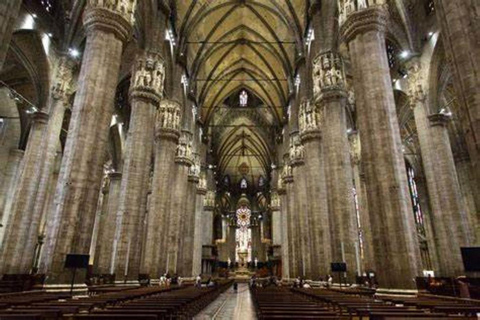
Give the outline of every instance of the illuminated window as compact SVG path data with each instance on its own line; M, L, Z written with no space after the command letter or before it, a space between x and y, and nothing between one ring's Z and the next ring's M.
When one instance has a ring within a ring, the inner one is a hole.
M415 220L417 226L417 230L421 233L424 234L424 219L419 200L419 197L415 180L415 174L413 169L408 163L407 166L407 171L409 188L412 202L413 209Z
M247 206L242 206L236 210L236 223L237 227L236 234L236 260L237 262L245 264L252 261L252 242L250 224L251 226L251 211Z
M42 5L48 13L51 13L53 10L53 0L41 0L41 3Z
M248 100L248 95L246 91L244 90L243 89L239 96L239 103L241 107L243 107L247 106Z

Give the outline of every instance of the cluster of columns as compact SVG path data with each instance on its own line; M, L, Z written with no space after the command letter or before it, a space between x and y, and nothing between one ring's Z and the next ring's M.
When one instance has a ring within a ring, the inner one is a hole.
M48 284L64 284L70 282L70 271L64 268L67 253L90 254L95 274L115 274L117 282L134 284L142 273L158 278L161 274L167 272L190 276L201 272L201 250L206 237L201 229L195 228L205 215L212 220L211 198L203 211L206 188L199 157L194 162L193 149L201 147L194 145L191 132L195 124L189 118L182 131L182 113L189 114L190 110L184 111L182 90L173 90L171 99L164 99L165 64L160 50L148 49L138 52L133 67L129 94L131 113L123 163L113 171L105 173L106 149L117 83L111 80L118 78L122 53L125 43L130 40L136 1L121 0L122 3L89 1L85 10L84 21L86 44L80 70L67 140L55 190L48 187L52 182L63 118L72 91L71 86L74 64L65 57L59 58L50 94L48 110L35 113L26 151L13 163L10 181L14 191L10 201L1 206L10 206L8 221L1 252L0 273L29 273L40 259L39 272L48 274ZM41 233L45 233L45 239L38 240ZM77 281L83 282L84 277L78 276ZM44 242L43 251L37 246Z

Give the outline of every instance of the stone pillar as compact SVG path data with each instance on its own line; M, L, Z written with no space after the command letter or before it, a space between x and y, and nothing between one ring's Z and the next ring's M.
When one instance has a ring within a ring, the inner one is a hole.
M84 26L87 36L85 49L69 129L69 134L65 148L61 171L56 191L55 207L50 216L41 268L41 272L48 274L50 283L68 283L71 273L63 270L66 254L73 252L88 255L102 175L102 168L106 154L97 150L105 150L108 139L108 131L113 111L113 105L124 42L130 38L136 1L119 0L114 2L89 1L84 14ZM78 282L85 280L79 275Z
M33 116L33 122L31 127L27 147L23 159L23 168L18 178L12 204L10 221L7 226L6 235L4 239L4 243L0 261L0 274L5 273L17 273L15 274L28 273L32 265L30 265L23 269L21 265L23 250L26 244L31 225L34 202L40 176L40 170L36 167L43 151L41 143L48 119L48 115L43 112L36 112ZM34 253L32 247L32 252L28 253L32 259L29 263L33 263L33 257Z
M322 127L323 145L323 152L325 159L325 172L330 220L332 243L332 262L346 262L349 282L354 281L357 267L356 251L355 247L358 243L358 227L356 219L353 195L353 180L347 131L345 77L341 56L335 52L325 52L320 54L313 60L313 87L315 103L320 105L323 121Z
M473 236L480 231L480 216L477 215L477 211L475 201L475 199L478 195L477 189L475 187L475 177L472 173L472 166L468 154L464 154L455 158L456 169L466 208L472 230L474 230Z
M203 204L204 215L202 224L203 228L203 246L213 246L213 229L214 219L215 197L215 191L208 190L205 195L204 199Z
M289 265L289 275L291 279L301 275L302 266L301 265L301 252L300 241L297 228L298 216L295 204L294 179L292 167L288 164L285 163L283 168L282 179L285 187L287 210L287 217L286 221L287 227L287 233Z
M42 216L47 208L47 196L50 186L57 151L60 145L60 137L65 111L68 107L71 92L72 70L74 66L73 62L66 57L61 57L58 63L54 83L50 90L49 109L49 117L47 126L44 134L42 138L41 151L38 159L35 160L36 165L41 164L39 180L35 181L38 185L34 204L32 217L29 230L23 246L21 266L21 270L27 270L31 267L34 258L33 254L35 246L37 242L40 223Z
M94 269L94 273L98 273L98 264L99 258L100 248L102 244L102 234L105 230L104 226L106 222L106 218L108 210L109 193L109 189L110 181L108 174L105 174L103 178L101 191L102 195L99 197L99 203L97 207L97 217L95 222L97 225L97 230L94 230L92 237L92 246L93 244L93 238L96 237L94 244L95 244L95 248L92 252L92 248L90 251L90 255L93 253L94 260L93 258ZM101 198L101 204L100 202Z
M193 259L192 266L192 276L196 276L202 272L202 246L204 242L204 234L208 229L212 235L213 221L206 221L206 212L204 215L204 206L205 196L207 192L206 185L206 180L203 171L200 175L199 181L196 189L195 206L194 236L193 241L193 251L192 255ZM212 217L210 214L210 218ZM207 222L209 223L207 226Z
M151 278L159 278L160 274L166 272L166 254L169 244L166 238L168 233L170 202L172 184L175 155L178 140L180 133L180 105L177 101L165 99L161 101L156 120L156 135L154 149L154 170L152 182L152 192L147 219L146 245L143 258L143 269L141 273L145 274L149 274Z
M453 81L460 106L461 111L459 115L464 129L466 142L471 161L475 182L475 189L480 188L480 93L478 89L480 85L480 79L478 75L480 71L480 48L478 44L480 40L480 31L478 27L478 13L480 9L480 3L476 1L467 1L459 0L445 1L435 0L435 9L438 21L441 27L441 33L445 49L455 81ZM480 195L477 191L475 199L477 211L476 219L480 221ZM476 245L480 245L480 228L475 231Z
M6 233L6 228L9 222L11 215L11 209L18 179L19 175L21 171L21 165L20 165L24 155L24 151L19 149L11 149L9 155L8 162L8 166L6 172L5 179L3 182L4 193L3 202L0 207L0 247L2 246L3 240Z
M135 64L130 90L130 100L132 107L130 123L126 141L125 158L123 166L123 175L119 200L118 212L116 216L115 247L116 256L113 262L117 281L137 281L140 269L140 256L136 253L141 250L142 232L142 222L144 221L152 153L154 140L155 122L155 112L162 96L165 71L164 63L160 55L152 52L146 52L139 55Z
M275 246L280 246L282 245L281 222L281 204L279 195L276 189L276 187L273 191L272 189L271 197L271 201L270 203L272 215L272 244L275 248Z
M372 230L376 270L380 286L390 288L412 288L416 285L410 280L420 274L420 255L409 195L406 172L398 123L385 45L385 33L388 17L387 5L375 5L356 12L350 12L340 29L348 45L352 62L359 130L362 143L362 161L364 166L370 218L370 226Z
M19 11L22 1L16 0L5 0L0 3L0 70L2 69L4 61L6 57L9 46L11 39L12 34L14 30L16 20L18 16Z
M308 279L312 278L311 270L312 266L311 261L312 252L311 239L309 230L310 225L309 223L307 190L304 161L304 147L301 143L298 133L291 137L291 141L289 153L290 161L293 171L293 175L295 179L294 188L296 209L294 221L297 226L297 235L300 246L295 250L299 251L301 259L301 267L298 274Z
M186 203L184 211L184 219L181 224L180 240L181 246L180 245L179 270L179 274L183 277L189 277L194 276L193 272L194 244L195 230L201 226L196 224L197 219L196 216L197 192L200 176L199 178L200 170L200 164L197 154L193 163L189 170L188 177L187 195L185 200Z
M375 267L373 252L372 232L370 226L370 222L367 199L367 195L365 181L365 176L363 172L361 158L361 145L358 132L353 132L349 135L350 145L350 154L355 188L357 197L357 201L359 213L359 238L361 237L362 243L361 241L360 253L362 256L362 269L365 271L373 270Z
M291 264L289 252L290 252L289 248L290 242L289 243L288 222L288 206L285 185L281 176L278 180L279 181L278 188L278 193L280 197L281 209L281 237L282 259L282 278L287 279L291 278L290 271L290 264Z
M435 114L422 119L428 122L429 128L422 127L422 123L417 124L419 139L421 141L420 137L425 128L430 137L428 145L421 144L422 156L425 170L433 217L432 221L436 246L438 253L440 271L440 276L457 276L463 273L463 264L459 247L471 245L471 234L454 162L447 129L447 122L450 118L443 114ZM425 108L417 104L415 108L415 120L422 121L420 113L425 112ZM449 251L448 255L444 254Z
M122 174L118 172L113 172L108 174L110 183L109 184L108 198L105 203L106 211L102 213L99 223L99 232L97 236L97 245L98 259L95 259L95 265L96 273L101 274L113 274L114 270L112 266L112 262L115 256L115 252L113 250L114 242L115 226L116 222L115 218L118 209L121 184Z
M322 148L321 121L322 114L320 108L310 103L309 99L304 99L300 105L299 122L300 134L305 152L305 167L307 179L307 187L310 218L309 223L311 227L311 231L310 235L312 242L312 275L315 280L330 273L330 264L332 261L331 248L330 219L328 212L327 190L324 169L324 157Z
M179 265L179 261L181 261L181 239L184 235L181 234L182 224L185 223L185 214L186 206L185 206L188 190L188 178L189 168L193 165L192 156L191 133L183 130L176 150L175 163L175 172L173 190L171 194L171 200L168 236L167 241L168 245L167 250L167 270L172 274L180 271Z

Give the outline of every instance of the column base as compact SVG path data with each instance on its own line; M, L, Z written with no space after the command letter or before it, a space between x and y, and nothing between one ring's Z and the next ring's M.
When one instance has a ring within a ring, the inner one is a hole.
M47 292L52 293L69 293L72 291L73 296L88 296L88 286L85 284L80 284L78 283L73 285L73 292L71 284L44 284L43 286L39 286L34 289L41 289Z

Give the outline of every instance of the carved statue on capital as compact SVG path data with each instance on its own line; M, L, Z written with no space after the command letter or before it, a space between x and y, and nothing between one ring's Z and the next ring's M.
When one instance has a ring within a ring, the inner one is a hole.
M182 134L179 140L176 151L176 157L175 161L183 163L189 166L194 166L194 161L192 153L192 144L191 139L188 132L182 132Z
M69 97L72 93L73 69L74 65L73 61L66 57L61 57L58 62L57 69L53 80L53 84L51 88L51 92L52 98L58 100L62 100L67 104Z
M134 13L137 1L138 0L88 0L87 9L104 9L120 15L126 20L133 24L134 20Z
M339 24L342 25L350 15L354 13L371 7L385 4L387 0L338 0L339 14Z
M408 87L408 94L410 105L413 109L418 103L424 103L426 99L426 95L423 89L423 81L424 77L422 73L422 69L420 61L418 58L414 58L407 64L409 76Z
M349 138L350 148L349 147L351 162L355 165L359 165L361 157L361 146L359 136L359 134L355 132L355 133L350 134L348 138Z
M194 177L198 179L200 178L201 168L199 155L197 154L193 156L193 166L192 164L189 168L189 176Z
M313 85L314 96L317 99L324 91L333 90L345 90L345 78L343 62L339 54L332 52L326 52L318 55L313 62L313 79L314 87Z
M277 192L272 192L271 195L271 206L272 210L277 210L279 209L281 204L280 202L280 198Z
M162 134L170 134L177 137L177 139L180 134L180 120L181 122L180 113L180 104L173 100L163 99L160 103L157 113L156 125L157 129L157 133ZM181 152L187 152L185 150Z
M317 131L320 129L320 125L322 116L322 112L320 108L316 107L309 99L303 99L300 105L299 116L299 123L300 135L304 135L308 133L308 132Z
M135 64L134 69L134 73L133 80L131 86L131 91L143 91L150 92L154 94L159 97L159 99L163 96L163 92L165 73L165 68L163 59L158 54L150 53L146 53L138 58Z
M204 200L204 207L211 208L212 210L215 206L215 192L210 190L206 193Z

